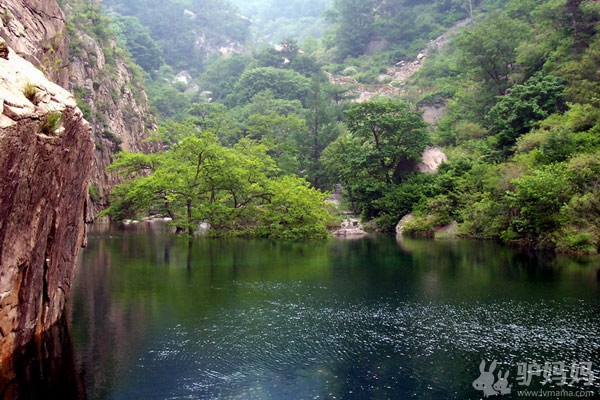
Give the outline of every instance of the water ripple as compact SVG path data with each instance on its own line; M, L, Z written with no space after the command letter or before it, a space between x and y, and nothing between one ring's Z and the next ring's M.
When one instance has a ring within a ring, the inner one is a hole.
M596 368L600 365L600 316L587 304L571 299L548 301L496 301L485 303L425 303L385 298L370 303L331 299L331 295L302 296L294 292L299 286L261 283L244 287L264 296L264 300L221 309L193 324L194 328L174 327L148 356L161 361L170 359L174 363L184 361L195 366L195 371L188 372L181 385L191 392L226 398L233 393L250 393L249 382L256 384L252 389L260 391L260 383L276 384L300 378L309 371L317 376L324 376L331 371L325 368L316 372L310 369L320 365L328 366L351 362L359 367L364 360L398 358L406 360L399 368L408 379L430 374L434 383L430 390L435 390L435 374L431 371L437 358L460 359L461 355L468 354L501 360L504 364L513 365L518 362L547 361L593 361ZM371 379L377 380L381 378L377 372L369 370ZM328 289L317 286L314 293Z

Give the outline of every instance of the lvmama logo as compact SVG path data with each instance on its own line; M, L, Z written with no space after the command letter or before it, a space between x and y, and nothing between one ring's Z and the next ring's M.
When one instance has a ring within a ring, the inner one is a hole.
M512 384L508 385L508 376L510 371L507 370L504 376L502 370L499 371L497 377L493 374L497 366L496 361L492 362L488 370L486 372L486 363L483 359L479 367L480 375L472 384L475 389L483 392L485 397L498 395L499 394L503 395L511 393Z
M536 361L528 363L517 363L517 383L521 386L529 386L533 376L539 377L542 386L549 385L548 390L542 389L535 391L515 389L517 395L528 397L537 396L545 398L554 397L592 397L596 394L593 389L595 377L592 362L576 362L569 364L563 361L555 362L546 362L540 365ZM508 368L505 373L501 370L494 376L497 365L495 359L486 369L486 361L483 359L479 367L480 375L472 384L475 389L483 392L485 397L511 394L513 385L508 383L509 372ZM574 391L570 389L563 389L566 384L570 388L581 383L586 390ZM558 387L558 390L552 389Z

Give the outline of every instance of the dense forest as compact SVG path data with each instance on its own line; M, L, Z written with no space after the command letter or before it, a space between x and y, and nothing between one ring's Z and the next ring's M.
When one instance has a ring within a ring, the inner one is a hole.
M234 3L192 0L107 0L100 11L102 24L91 26L96 34L110 32L139 67L160 128L153 139L162 143L164 151L153 154L120 154L112 168L128 179L114 192L108 214L120 219L155 213L170 216L180 231L192 232L201 221L209 223L211 235L253 235L290 238L323 237L339 210L324 205L325 193L339 183L344 189L345 205L382 231L393 231L400 218L410 213L415 217L404 228L405 235L433 236L438 228L453 223L461 236L575 253L598 253L600 246L600 44L600 3L590 0L503 1L469 0L388 0L274 1ZM427 48L427 54L418 70L403 82L393 82L401 95L356 102L354 85L333 85L327 73L346 76L360 84L379 84L389 67L413 61ZM414 171L427 145L441 146L450 159L433 175ZM420 114L427 108L443 109L443 117L427 125ZM441 34L448 34L444 46L429 46ZM309 22L319 29L305 29Z

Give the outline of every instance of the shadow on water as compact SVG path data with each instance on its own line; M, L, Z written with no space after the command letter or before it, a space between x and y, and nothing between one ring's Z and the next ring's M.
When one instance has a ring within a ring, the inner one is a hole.
M86 399L86 393L84 387L84 377L80 375L77 367L67 320L63 318L52 328L43 334L41 338L31 343L22 350L0 368L0 399L6 400L25 399L75 399L79 400Z

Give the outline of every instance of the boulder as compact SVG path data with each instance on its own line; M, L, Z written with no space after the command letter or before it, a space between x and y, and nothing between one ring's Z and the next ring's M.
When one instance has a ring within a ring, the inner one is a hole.
M345 237L347 238L352 237L356 238L357 237L361 237L367 234L359 220L354 218L344 219L341 225L341 228L333 232L333 235L339 237Z
M436 173L439 167L442 163L448 162L448 158L442 150L441 148L437 147L428 146L425 150L422 155L422 161L417 164L417 170L423 173Z
M396 226L395 230L396 230L397 235L402 235L404 228L405 225L409 222L413 221L415 218L412 214L408 214L404 216L403 216L399 222Z

